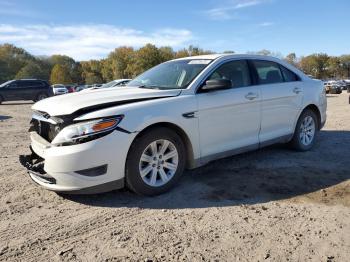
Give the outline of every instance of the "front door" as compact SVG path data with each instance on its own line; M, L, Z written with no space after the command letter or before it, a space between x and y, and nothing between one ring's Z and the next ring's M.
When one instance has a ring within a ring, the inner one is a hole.
M211 74L207 80L218 79L227 79L232 81L232 88L223 90L218 90L207 92L203 92L199 89L197 94L199 125L199 130L201 154L201 158L210 157L230 155L233 151L250 147L250 149L257 148L259 142L258 137L260 126L260 100L259 87L252 85L247 61L243 60L235 60L226 63L220 66Z

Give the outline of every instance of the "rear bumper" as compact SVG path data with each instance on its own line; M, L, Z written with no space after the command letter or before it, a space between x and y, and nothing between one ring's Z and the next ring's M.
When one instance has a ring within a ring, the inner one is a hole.
M32 154L28 156L20 156L20 163L27 169L32 180L41 186L49 190L60 192L65 192L71 194L88 194L105 192L124 187L125 164L127 156L128 150L135 134L128 134L116 131L104 137L85 143L76 145L59 147L54 146L34 132L31 133L31 144ZM96 174L92 171L96 170Z

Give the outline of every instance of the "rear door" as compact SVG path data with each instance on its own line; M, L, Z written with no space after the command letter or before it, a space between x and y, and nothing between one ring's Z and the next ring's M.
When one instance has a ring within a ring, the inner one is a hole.
M303 96L303 86L297 75L281 65L272 61L258 60L253 60L251 62L261 90L261 128L259 136L260 142L264 142L288 135L293 134L294 124L301 108Z
M34 96L36 92L35 89L35 81L29 80L21 80L20 83L21 87L21 91L23 99L28 100L33 100L33 96Z
M28 88L27 93L27 99L34 100L38 97L39 93L45 92L47 90L44 90L44 84L42 81L34 80L28 80L27 84Z

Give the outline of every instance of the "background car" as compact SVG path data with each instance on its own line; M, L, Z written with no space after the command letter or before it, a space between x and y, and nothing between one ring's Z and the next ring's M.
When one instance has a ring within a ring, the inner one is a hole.
M343 80L338 80L336 83L343 89L341 90L346 90L347 88L347 83Z
M338 81L330 80L332 81L328 81L324 82L325 90L326 88L326 93L333 94L341 94L342 92L342 87L336 82Z
M349 94L350 92L350 79L344 79L346 80L342 80L346 83L346 88L345 91L346 89Z
M77 85L75 88L75 92L79 92L92 86L88 85Z
M52 87L54 95L60 95L68 93L68 91L66 87L62 84L55 84L53 85L52 86Z
M65 85L66 89L67 89L68 93L72 93L75 92L75 85Z
M131 79L119 79L115 80L111 80L113 81L107 83L100 86L95 86L95 85L89 88L85 89L86 91L91 90L106 88L114 87L118 86L122 86L125 85L131 81Z
M4 83L0 85L0 103L4 101L28 100L37 101L44 99L48 97L53 96L53 90L49 84L46 81L37 79L21 79L19 80L11 80Z

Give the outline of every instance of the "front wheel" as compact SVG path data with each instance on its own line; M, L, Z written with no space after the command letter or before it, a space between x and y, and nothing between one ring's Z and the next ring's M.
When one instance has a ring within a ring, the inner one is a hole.
M156 195L165 192L175 185L183 172L185 167L185 163L186 159L185 154L185 147L181 138L174 132L166 128L156 128L158 129L153 129L137 138L132 145L129 152L126 165L126 183L130 190L142 195Z
M296 150L301 151L306 151L310 150L313 146L318 133L318 122L316 114L311 110L305 110L301 115L298 120L294 134L291 144Z

